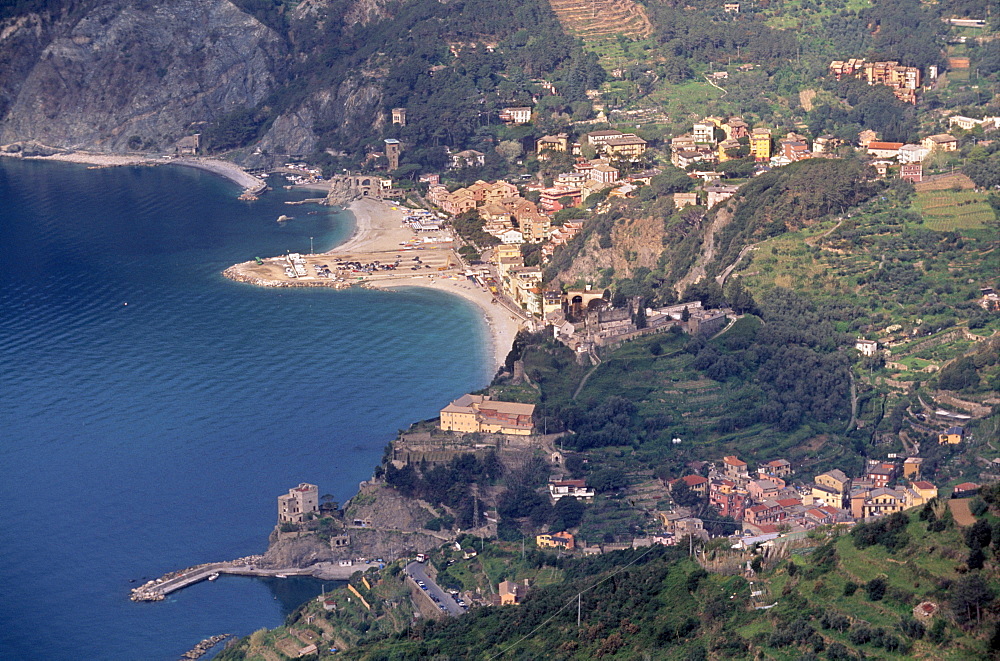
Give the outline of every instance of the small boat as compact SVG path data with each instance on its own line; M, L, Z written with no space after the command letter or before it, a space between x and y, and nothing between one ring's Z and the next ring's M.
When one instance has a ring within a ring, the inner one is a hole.
M217 573L212 573L208 578L209 581L214 581L218 579L220 575L220 574L216 572Z
M275 575L278 578L284 579L289 577L285 574L280 573Z
M277 218L277 222L281 223L282 222L288 221L293 219L292 217L282 214Z

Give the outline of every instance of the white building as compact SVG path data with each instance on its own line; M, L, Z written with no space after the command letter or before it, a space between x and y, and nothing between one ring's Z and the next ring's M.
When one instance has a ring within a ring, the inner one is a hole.
M899 150L897 157L898 162L902 164L922 162L930 152L928 148L922 145L914 144L904 144Z

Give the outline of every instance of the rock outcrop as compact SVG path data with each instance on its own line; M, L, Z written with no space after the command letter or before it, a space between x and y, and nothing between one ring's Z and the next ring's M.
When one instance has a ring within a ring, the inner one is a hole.
M31 140L58 147L114 152L130 150L170 151L173 143L201 123L213 121L231 110L256 105L274 88L275 72L286 57L284 42L278 34L227 0L157 0L138 2L111 0L84 12L45 16L33 14L13 19L0 27L0 144Z
M389 560L427 551L454 537L450 531L434 532L422 527L437 514L427 503L405 497L383 483L362 483L359 493L347 503L344 512L344 523L348 526L341 534L349 536L350 544L333 547L316 534L303 534L299 536L272 534L271 543L260 564L265 567L307 567L320 562L336 562L361 558Z

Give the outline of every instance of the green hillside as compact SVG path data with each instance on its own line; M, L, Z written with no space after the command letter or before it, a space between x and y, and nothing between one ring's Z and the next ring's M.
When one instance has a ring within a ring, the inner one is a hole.
M719 540L698 551L697 560L687 557L687 548L656 546L579 559L561 559L529 549L526 562L518 560L517 549L489 545L477 558L464 560L447 550L434 561L459 558L448 570L451 575L486 577L494 583L504 577L533 583L528 595L519 606L478 606L462 617L407 624L393 613L408 606L400 602L397 570L391 568L371 577L371 590L355 579L359 592L380 598L371 611L346 606L346 590L333 595L345 608L329 614L315 601L291 615L283 628L243 640L218 658L225 660L274 658L274 641L309 631L349 647L336 654L325 652L305 658L342 658L372 661L432 659L831 659L986 659L1000 655L998 620L1000 521L983 500L975 499L971 508L981 514L973 526L958 527L944 502L854 528L853 532L817 529L801 540L767 552L735 551ZM362 633L347 644L337 632L345 621L353 621ZM983 495L995 507L998 488L992 487ZM473 586L468 577L460 587Z

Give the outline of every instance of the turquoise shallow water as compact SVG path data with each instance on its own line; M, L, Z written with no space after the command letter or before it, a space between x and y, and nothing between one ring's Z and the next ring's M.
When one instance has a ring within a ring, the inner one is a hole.
M134 604L127 600L131 582L193 564L262 552L276 516L276 496L302 481L314 482L343 503L368 476L397 429L435 414L444 402L488 382L488 339L480 314L466 302L442 293L411 289L401 292L260 289L228 281L218 273L233 262L290 251L307 251L311 235L317 250L329 248L350 234L351 217L319 207L287 207L282 201L308 196L278 189L252 204L236 201L237 187L206 173L180 167L88 169L79 166L0 159L0 499L0 587L0 659L174 659L201 639L217 633L244 633L280 623L285 613L317 588L316 584L225 577L181 591L160 604ZM296 220L279 226L273 219L292 208Z

